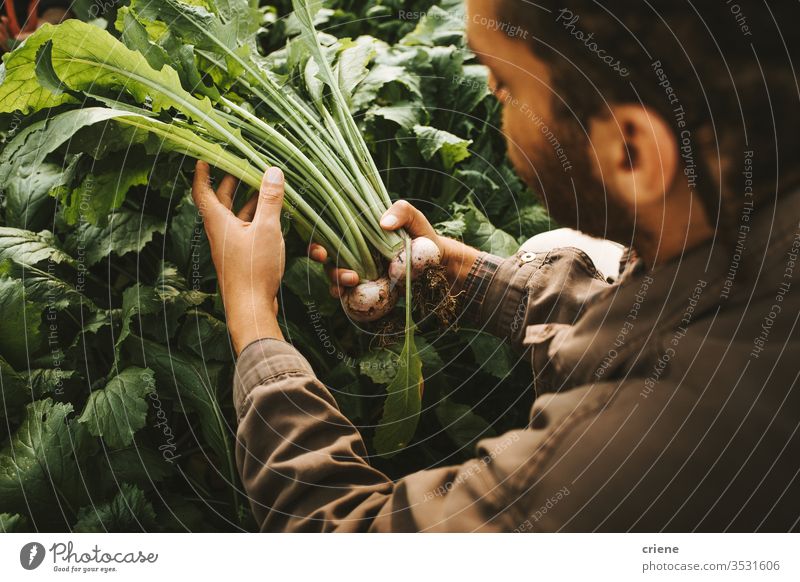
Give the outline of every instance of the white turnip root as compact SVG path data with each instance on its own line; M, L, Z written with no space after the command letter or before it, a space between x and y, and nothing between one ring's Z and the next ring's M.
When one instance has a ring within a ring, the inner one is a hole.
M358 322L374 322L388 315L397 303L398 295L396 286L392 285L388 278L384 277L375 281L366 282L346 291L342 298L343 307L350 318Z
M412 248L411 252L412 256L411 267L412 273L411 277L414 281L428 268L439 264L441 260L441 253L439 247L430 239L426 237L421 237L412 241ZM390 281L396 285L405 286L406 268L406 253L403 249L395 259L391 261L388 272Z
M374 322L388 315L396 305L399 294L398 289L405 287L406 269L406 253L403 249L389 265L388 276L374 281L368 281L346 291L342 298L343 307L351 319L358 322ZM429 268L438 265L441 260L441 252L437 245L429 238L421 237L412 241L411 252L412 259L411 264L412 280L417 278Z

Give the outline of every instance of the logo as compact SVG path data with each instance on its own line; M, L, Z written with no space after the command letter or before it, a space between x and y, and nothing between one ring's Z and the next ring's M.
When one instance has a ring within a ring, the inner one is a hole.
M45 557L45 549L43 545L37 542L30 542L23 546L20 552L20 562L23 568L27 570L33 570L40 566Z

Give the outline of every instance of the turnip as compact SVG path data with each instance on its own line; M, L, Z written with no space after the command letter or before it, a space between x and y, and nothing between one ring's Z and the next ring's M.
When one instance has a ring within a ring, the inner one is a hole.
M397 289L386 276L377 280L363 283L354 288L350 289L343 295L342 300L343 307L350 318L358 322L373 322L385 317L396 305L398 298Z
M426 269L440 264L441 258L441 253L439 247L430 239L426 237L421 237L412 241L411 259L411 276L412 280L416 280ZM388 272L390 281L395 284L402 286L405 284L406 267L406 253L404 249L390 263Z
M390 263L388 269L388 277L384 277L374 281L368 281L346 291L342 298L342 303L345 310L352 319L359 322L374 322L388 315L397 303L398 297L398 289L405 287L408 273L406 261L406 252L404 248ZM411 242L411 267L410 271L411 281L415 280L428 269L439 265L441 258L441 253L438 247L430 238L420 237Z

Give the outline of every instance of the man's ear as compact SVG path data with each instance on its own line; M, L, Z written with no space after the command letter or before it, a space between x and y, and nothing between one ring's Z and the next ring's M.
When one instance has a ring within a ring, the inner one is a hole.
M661 204L665 194L670 191L676 175L678 160L677 141L669 126L660 115L640 105L621 105L612 107L607 117L594 119L590 122L590 136L594 151L590 153L597 161L598 177L624 202L633 208Z

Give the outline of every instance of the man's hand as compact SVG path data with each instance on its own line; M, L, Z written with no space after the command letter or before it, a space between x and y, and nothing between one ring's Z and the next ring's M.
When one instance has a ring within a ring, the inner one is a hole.
M454 290L458 291L465 280L480 251L455 240L438 235L426 217L417 209L406 201L398 201L385 213L380 222L382 229L389 231L396 231L404 228L412 238L426 237L430 239L439 247L442 256L441 265L445 267L448 278ZM359 283L359 276L354 271L327 266L327 273L332 282L331 293L334 297L340 297L348 287L356 287ZM318 262L325 263L328 258L326 250L319 245L313 244L309 248L309 257Z
M249 200L237 215L232 213L233 197L238 182L229 175L221 183L216 194L210 185L209 166L204 162L197 162L192 196L203 218L225 308L228 327L237 355L252 341L264 338L283 339L277 320L277 296L285 266L285 251L280 221L284 194L284 176L279 168L271 168L266 172L258 195Z

